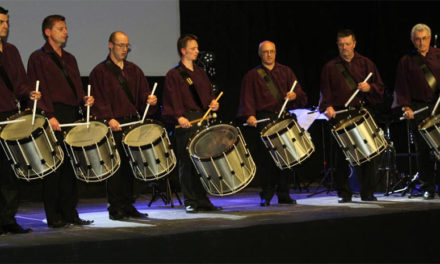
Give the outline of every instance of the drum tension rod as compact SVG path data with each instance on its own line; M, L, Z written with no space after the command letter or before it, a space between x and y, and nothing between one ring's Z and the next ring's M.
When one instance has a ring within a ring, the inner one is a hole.
M294 138L292 138L291 141L294 142L297 140Z
M156 159L156 164L160 164L161 163L160 159Z

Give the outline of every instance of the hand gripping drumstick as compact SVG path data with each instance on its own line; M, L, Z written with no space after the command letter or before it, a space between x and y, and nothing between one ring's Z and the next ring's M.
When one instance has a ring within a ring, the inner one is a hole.
M347 107L357 94L359 91L359 89L356 89L356 90L344 105L346 107ZM367 82L372 75L373 74L371 71L363 82L365 82L363 83Z
M257 120L256 123L258 123L268 121L271 119L269 118L265 118L263 119ZM247 126L250 124L246 123L243 123L243 126Z
M32 121L32 127L34 124L36 111L37 101L39 100L34 100L33 110ZM36 87L35 91L38 92L39 90L39 80L37 80L36 83Z
M196 119L189 122L191 124L206 120L209 119L218 117L217 116L215 112L214 114L210 115L209 115L203 119L203 118ZM176 125L175 128L181 128L181 125Z
M145 119L150 106L150 104L147 104L147 105L142 118L141 123L145 123L144 122ZM155 82L153 87L151 95L154 95L157 85L157 82Z
M88 103L87 109L87 113L86 118L87 128L89 128L90 112L90 106ZM90 98L91 87L90 83L88 86L87 97L88 95L87 100Z
M211 108L209 108L201 119L198 123L197 125L200 126L203 121L210 112L211 110ZM215 100L215 102L217 102L223 94L223 91L221 92L220 93Z
M414 116L415 115L428 109L430 107L426 106L424 107L419 109L413 112ZM403 116L399 118L401 119L399 120L402 120L406 118Z
M278 118L279 119L282 114L283 113L288 101L288 99L285 99L284 103L279 113ZM297 80L295 80L289 92L293 92L294 89L297 83Z

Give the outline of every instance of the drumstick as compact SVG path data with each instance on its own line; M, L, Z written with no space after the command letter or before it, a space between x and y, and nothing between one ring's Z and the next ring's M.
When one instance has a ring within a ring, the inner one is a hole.
M201 119L198 124L198 126L200 126L202 122L210 112L211 110L211 108L209 108ZM223 94L223 91L221 92L220 93L215 100L215 102L217 102Z
M428 109L430 107L426 106L424 107L419 109L413 112L414 116L415 115ZM406 118L403 116L399 118L401 119L399 120L402 120Z
M90 111L90 106L88 103L87 110L87 114L86 118L87 128L89 128ZM88 86L88 90L87 95L88 96L87 101L90 97L91 87L90 83Z
M207 119L214 118L216 118L217 115L215 113L212 115L210 115L204 118L204 119L202 118L196 119L189 122L191 124L198 122L203 121ZM175 128L181 128L181 125L176 125Z
M17 120L9 120L0 122L0 125L8 124L12 123L16 123L25 121L25 119L19 119Z
M256 123L258 123L268 121L271 119L269 118L265 118L263 119L257 120ZM250 124L246 123L243 123L243 126L247 126Z
M342 113L349 111L348 107L347 109L340 110L336 111L335 112L336 115Z
M436 103L434 108L431 113L431 116L435 116L434 115L440 102L440 95Z
M347 107L357 94L357 93L361 90L357 89L356 90L344 105L346 107ZM366 78L363 82L363 83L367 82L372 75L374 73L370 72Z
M143 122L141 121L135 121L127 123L123 124L120 124L120 127L123 127L132 125L137 124Z
M278 120L284 111L285 106L286 107L288 100L289 99L285 99L284 103L282 107L278 116ZM297 83L297 80L295 80L289 92L293 92L294 89Z
M62 127L68 127L75 126L88 125L88 123L68 123L64 124L60 124L59 126Z
M34 100L33 110L32 119L32 127L34 124L36 111L37 101L39 100ZM39 80L37 80L36 83L36 87L35 91L38 92L39 90Z
M144 121L146 117L148 110L150 106L150 104L147 104L147 105L142 118L141 123L144 123ZM155 82L154 85L154 87L153 87L151 95L154 95L157 85L157 82Z

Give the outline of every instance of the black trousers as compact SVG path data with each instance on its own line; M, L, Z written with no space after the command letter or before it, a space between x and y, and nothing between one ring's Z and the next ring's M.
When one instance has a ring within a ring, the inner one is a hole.
M175 149L178 162L178 172L181 188L184 198L184 202L185 206L202 207L211 207L212 205L203 186L195 168L192 162L188 151L186 148L191 137L194 136L199 128L195 123L191 128L176 128L174 134L176 145ZM198 112L188 112L185 116L189 121L202 117L204 113Z
M109 205L108 210L110 214L119 213L117 212L123 213L128 211L132 208L135 201L134 193L133 189L134 183L134 177L124 150L122 141L124 132L128 130L127 126L126 129L122 131L113 131L113 135L116 145L118 151L120 156L121 161L120 168L111 177L107 179L106 183L107 191L107 197ZM118 118L118 122L121 124L131 122L137 120L137 117L128 117L126 118Z
M43 202L48 224L52 224L56 221L66 221L70 222L79 216L76 208L78 201L78 192L77 181L70 163L63 143L64 133L59 131L55 131L55 135L64 152L64 161L56 171L43 178ZM71 123L80 119L78 112L78 107L69 106L64 104L54 103L55 117L60 124L65 123Z
M16 221L15 216L17 212L19 204L19 192L18 179L15 175L8 160L6 155L3 150L0 150L0 171L1 169L0 178L0 226L3 225L13 224L17 222ZM9 117L16 113L14 112L4 112L0 114L0 120L4 120Z
M278 197L285 197L289 195L289 175L292 174L292 170L288 169L282 170L277 167L270 153L265 146L260 137L257 141L257 156L256 154L257 169L260 170L260 183L262 190L260 196L265 199L270 201L276 192ZM277 120L277 114L269 112L258 112L256 115L257 120L268 118L272 120ZM264 122L257 125L257 129L260 133L268 123Z

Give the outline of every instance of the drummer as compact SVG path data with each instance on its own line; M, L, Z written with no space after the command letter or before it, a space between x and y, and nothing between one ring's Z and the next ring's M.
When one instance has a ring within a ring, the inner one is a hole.
M193 136L198 127L190 121L203 117L205 111L210 108L214 111L219 110L219 103L214 100L213 88L206 72L195 64L199 53L198 44L198 39L195 35L187 34L180 37L177 42L177 47L178 53L181 58L179 64L166 73L163 95L163 109L162 116L168 123L181 126L175 130L176 149L175 149L178 162L178 171L181 188L184 198L184 202L187 213L196 213L200 211L215 211L220 210L223 208L215 206L211 203L191 161L186 147L191 136Z
M70 53L64 50L68 34L65 17L60 15L50 15L43 20L42 27L42 32L46 42L43 47L33 52L29 58L28 63L27 74L30 82L35 84L38 79L40 82L39 89L45 96L39 102L37 107L43 110L46 115L59 143L62 145L63 139L60 124L75 122L81 118L78 111L82 106L93 105L95 98L85 96L77 63L75 57ZM81 225L89 225L94 221L84 220L80 218L76 209L78 198L77 182L72 169L66 157L63 163L55 172L47 176L43 180L43 195L44 205L48 226L54 228L64 227L68 224Z
M289 91L297 78L293 72L289 67L276 62L276 50L275 43L266 40L260 43L258 49L258 54L261 60L261 64L249 71L244 77L242 81L240 101L238 112L238 118L244 118L249 126L256 127L260 132L268 123L266 122L257 124L257 120L269 118L273 121L276 121L278 114L282 107L285 99L288 99L287 109L292 109L304 107L307 103L307 97L299 83L297 83L293 91ZM296 201L290 197L289 190L289 176L292 172L289 170L281 170L277 168L275 163L267 150L261 140L257 140L257 168L260 172L260 177L262 190L260 194L260 206L269 206L272 198L276 192L279 204L296 204Z
M116 31L110 34L108 42L109 53L106 59L95 67L90 74L89 79L91 87L92 93L98 100L91 110L93 115L103 120L108 120L108 124L112 131L118 151L121 156L121 164L119 170L107 180L107 191L109 218L113 220L121 220L128 217L139 218L143 218L149 215L139 212L134 206L135 199L133 194L134 178L127 158L123 157L125 152L122 144L123 130L120 126L125 123L129 123L140 119L139 112L142 113L148 103L154 107L149 108L149 114L154 114L157 110L157 97L151 94L147 80L142 70L135 64L125 59L130 51L130 42L128 37L123 31Z
M404 55L400 60L398 65L395 86L395 99L396 104L392 107L400 107L404 112L404 117L415 121L410 123L414 130L419 123L431 114L434 104L437 100L440 90L440 49L430 46L431 40L431 29L426 24L416 24L411 31L411 40L414 46L414 50L409 54ZM418 170L424 191L423 199L433 199L435 196L435 175L434 168L435 158L430 154L430 150L427 144L417 131L414 135L414 139L418 152L417 158L418 164ZM426 106L430 106L430 110L414 115L414 111ZM422 67L427 67L427 73L422 72ZM436 114L440 113L437 109Z
M26 73L18 50L14 45L7 42L6 39L8 35L9 27L9 18L8 11L0 6L0 94L2 94L0 101L0 121L3 121L20 111L20 100L25 101L28 96L33 100L41 98L41 92L29 91L33 88L26 82ZM18 182L12 170L5 153L1 150L0 155L0 167L3 173L0 176L0 235L4 233L28 233L32 229L24 229L16 222L15 215L18 209L19 201L19 193Z
M344 29L337 32L337 45L339 52L339 56L326 63L322 70L320 84L320 97L319 110L324 113L330 119L330 123L334 124L343 118L347 117L347 114L336 114L336 110L340 110L349 99L356 89L360 90L356 97L350 102L349 107L360 107L363 103L366 106L377 104L381 102L384 91L384 85L375 64L371 60L355 51L356 43L356 39L354 33L348 29ZM335 183L339 198L338 203L346 203L352 201L352 192L349 185L349 167L344 155L339 147L330 154L336 155L330 158L336 161L335 165ZM355 166L356 171L360 184L361 201L373 201L378 200L374 195L376 181L375 180L377 162L380 156L377 157L359 166ZM373 76L366 82L363 82L371 71ZM338 146L332 136L332 142L333 146Z

